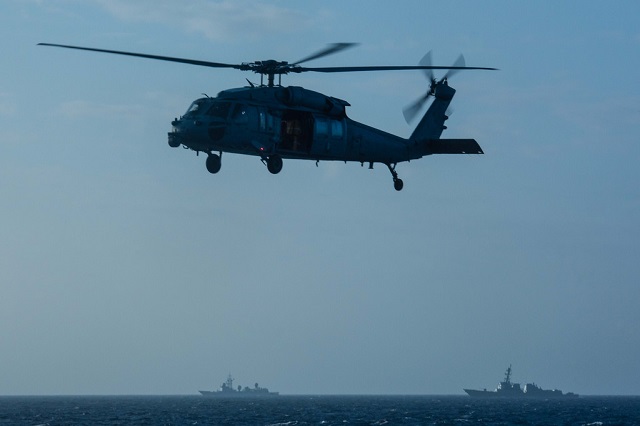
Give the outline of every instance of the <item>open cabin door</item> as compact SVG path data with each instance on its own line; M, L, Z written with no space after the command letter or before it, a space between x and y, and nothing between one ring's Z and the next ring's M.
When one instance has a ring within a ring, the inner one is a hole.
M313 137L314 119L312 113L303 111L289 110L285 110L282 116L280 135L281 139L279 147L281 151L296 153L305 156L309 154L311 150L313 142Z
M311 159L342 159L346 153L346 124L344 119L337 119L305 111L287 110L282 114L279 151Z

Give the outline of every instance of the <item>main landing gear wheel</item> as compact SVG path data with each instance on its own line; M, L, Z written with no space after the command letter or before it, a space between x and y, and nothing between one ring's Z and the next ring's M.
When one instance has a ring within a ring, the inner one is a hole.
M206 161L206 167L209 172L213 174L215 174L219 172L221 168L221 158L219 155L215 154L209 154Z
M266 162L267 163L267 167L270 173L274 174L278 174L282 169L283 165L283 161L281 157L279 155L275 154L270 156L269 156Z
M401 191L403 188L403 183L402 179L399 178L397 173L395 170L396 164L392 165L390 164L386 164L393 177L394 189L397 191Z

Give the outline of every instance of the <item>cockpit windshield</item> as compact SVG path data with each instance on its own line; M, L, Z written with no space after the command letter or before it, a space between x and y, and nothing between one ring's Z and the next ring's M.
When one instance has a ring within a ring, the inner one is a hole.
M226 119L229 113L231 104L230 102L217 102L210 99L199 99L192 103L185 114L185 117L191 117L200 116L206 113L207 116Z
M190 106L185 114L185 117L194 116L199 115L203 113L204 101L205 100L196 100Z

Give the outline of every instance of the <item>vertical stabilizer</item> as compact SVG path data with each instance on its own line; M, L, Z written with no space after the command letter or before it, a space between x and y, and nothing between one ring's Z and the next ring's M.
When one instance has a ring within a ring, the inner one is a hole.
M444 81L437 84L434 89L434 95L435 99L421 120L412 134L410 140L415 142L427 140L432 140L439 139L443 131L446 127L444 124L447 118L446 113L448 107L456 91Z

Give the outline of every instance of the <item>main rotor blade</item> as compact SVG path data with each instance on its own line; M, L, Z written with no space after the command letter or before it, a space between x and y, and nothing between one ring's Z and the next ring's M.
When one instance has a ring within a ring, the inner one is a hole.
M385 71L408 70L498 70L497 68L483 67L472 67L440 66L424 66L419 65L415 66L367 66L345 67L316 67L312 68L306 67L301 67L292 69L291 72L306 72L310 71L315 72L333 73L340 72L351 72L374 71Z
M179 58L130 52L122 51L101 49L68 45L45 43L38 43L38 45L64 48L106 53L129 56L165 61L182 63L201 66L217 68L228 68L243 69L241 65L237 65L204 61Z
M315 59L333 54L345 49L352 47L357 45L359 43L334 43L329 45L325 48L292 64L293 65L298 65L305 62Z
M310 71L327 73L350 72L373 71L418 70L434 70L438 69L449 70L496 70L496 68L456 66L432 66L428 65L406 66L366 66L344 67L319 67L311 68L298 66L297 64L331 54L353 46L356 43L336 43L296 63L289 66L283 66L279 69L273 71L273 74L285 74L291 72L297 73ZM270 74L270 70L265 71L264 67L258 67L256 63L231 64L197 60L139 53L124 51L102 49L69 45L46 43L39 43L40 46L46 46L114 54L187 64L215 68L231 68L246 71L252 71L263 74Z

